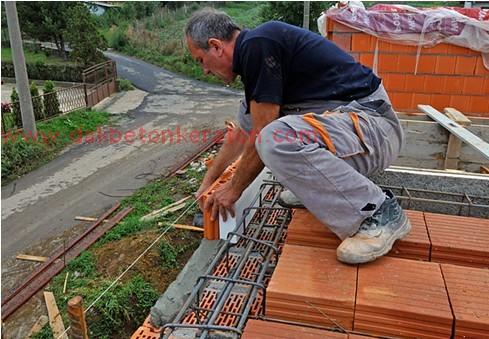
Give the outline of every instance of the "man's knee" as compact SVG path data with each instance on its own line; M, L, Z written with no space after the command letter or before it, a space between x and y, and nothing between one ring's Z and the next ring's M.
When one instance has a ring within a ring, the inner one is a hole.
M255 141L255 147L261 159L267 166L286 152L288 151L292 151L291 147L296 148L294 140L295 134L294 130L286 124L279 120L275 120L263 128Z

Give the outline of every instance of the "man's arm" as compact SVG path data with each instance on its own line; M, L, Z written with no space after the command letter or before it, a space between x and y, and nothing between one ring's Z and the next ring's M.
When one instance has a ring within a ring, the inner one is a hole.
M209 168L198 190L195 194L198 199L209 187L224 171L231 163L239 157L243 151L246 141L248 137L245 131L244 131L238 126L228 131L225 136L224 142L216 157L213 159L212 164ZM202 210L204 209L200 202L203 200L199 200L199 204Z
M216 190L214 194L206 200L205 209L212 208L212 216L213 220L217 219L219 213L225 222L227 219L227 210L234 218L234 203L238 200L242 193L260 173L264 166L255 148L255 141L262 128L279 117L280 106L276 104L264 103L258 103L252 100L250 107L253 129L253 131L246 141L243 154L233 179Z

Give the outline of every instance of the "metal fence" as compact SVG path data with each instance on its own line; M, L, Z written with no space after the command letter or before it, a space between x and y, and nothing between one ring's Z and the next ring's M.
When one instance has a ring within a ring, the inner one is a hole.
M35 119L37 121L43 121L61 114L72 112L72 111L84 108L89 107L87 97L87 84L80 84L68 88L64 88L37 96L32 97L33 110ZM19 100L14 102L10 103L10 109L5 111L2 108L2 132L22 128L22 120Z
M76 110L91 107L117 91L116 77L117 79L116 64L114 61L110 60L85 69L82 74L83 83L67 88L60 89L52 92L32 97L32 101L35 119L37 121L41 121L49 119L60 114L68 113ZM2 110L1 114L2 122L1 127L3 132L22 128L22 121L20 107L20 103L16 101L9 104L9 110L2 103Z

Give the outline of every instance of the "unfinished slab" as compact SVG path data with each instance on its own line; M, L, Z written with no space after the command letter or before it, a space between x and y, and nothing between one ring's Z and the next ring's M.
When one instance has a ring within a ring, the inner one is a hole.
M455 216L439 214L425 213L425 218L432 245L431 260L436 262L447 263L484 268L489 268L489 219L484 219Z
M434 263L384 257L376 261L359 267L357 296L356 303L354 326L355 331L367 332L378 335L400 337L449 338L452 330L452 315L447 294L439 265Z
M489 330L489 270L457 266L442 263L441 267L455 318L455 338L482 338L487 337Z
M331 327L341 327L347 329L352 329L356 287L357 267L343 264L336 260L336 251L328 249L290 245L286 244L281 257L267 289L266 308L265 315L274 318Z

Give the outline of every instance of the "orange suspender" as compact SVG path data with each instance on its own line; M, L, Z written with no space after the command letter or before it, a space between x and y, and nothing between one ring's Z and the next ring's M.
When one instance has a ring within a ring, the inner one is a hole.
M336 149L332 140L328 132L320 122L316 120L313 113L308 113L302 116L305 121L319 134L330 152L335 155L336 153ZM354 128L356 133L365 149L368 150L365 141L364 136L359 123L359 118L357 114L353 112L349 112L349 115L353 123ZM322 115L326 115L330 113L326 112Z

